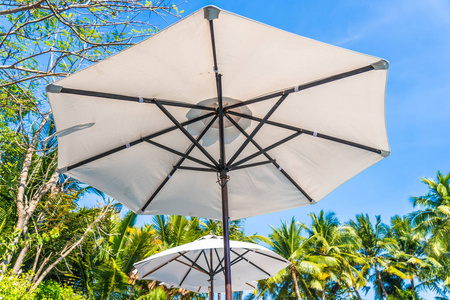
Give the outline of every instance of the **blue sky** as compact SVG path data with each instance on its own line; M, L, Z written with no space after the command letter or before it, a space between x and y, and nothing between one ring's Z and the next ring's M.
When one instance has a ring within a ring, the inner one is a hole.
M384 222L389 222L390 217L396 214L403 215L414 210L408 197L427 193L427 187L419 181L423 177L435 177L437 171L450 172L450 141L449 137L450 109L450 75L450 2L446 0L414 0L386 1L335 0L271 1L262 0L258 1L189 1L180 5L185 16L206 5L212 4L221 8L290 32L335 45L386 59L390 62L386 101L387 128L391 149L391 156L364 171L327 196L316 205L250 218L245 221L246 234L256 233L266 235L271 232L270 225L278 226L281 221L289 221L294 215L297 221L309 222L308 214L322 210L335 212L343 222L360 213L368 213L372 218L376 215L381 215ZM150 217L140 217L139 223L150 222Z

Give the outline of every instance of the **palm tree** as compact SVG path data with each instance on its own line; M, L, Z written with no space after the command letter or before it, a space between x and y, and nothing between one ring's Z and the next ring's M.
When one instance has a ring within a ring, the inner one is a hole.
M137 216L131 211L121 220L116 220L112 223L112 227L105 240L99 240L99 246L100 250L98 254L98 258L101 264L97 272L98 276L97 288L99 288L100 295L100 299L108 299L113 292L122 291L126 291L128 288L128 282L127 269L125 269L129 264L129 262L124 260L123 254L125 253L125 249L129 239L129 229L133 227Z
M344 259L340 262L338 270L339 277L339 281L345 284L348 289L348 294L355 294L358 300L362 300L361 296L359 292L360 288L367 290L367 279L370 266L366 261L359 251L361 247L360 241L355 234L353 229L348 226L342 226L340 232L342 241L344 244L341 253Z
M450 251L450 173L445 176L440 172L438 172L436 180L423 177L422 182L428 185L429 191L426 195L418 197L411 197L414 207L418 206L422 209L411 214L410 216L417 227L416 229L425 233L431 233L431 237L429 241L430 248L437 256Z
M307 228L311 240L311 251L308 255L308 260L312 261L319 265L321 271L314 279L311 284L318 290L322 290L321 299L325 299L327 286L331 289L329 298L333 298L338 291L342 291L348 283L349 278L354 275L351 273L357 270L352 265L360 263L360 258L355 254L353 250L357 244L355 237L346 232L333 212L325 213L321 210L319 215L312 213L310 215L312 222L309 228Z
M397 247L391 250L392 261L389 267L388 271L398 276L403 279L410 279L410 290L415 294L415 284L414 277L419 277L422 270L426 268L430 268L436 265L433 260L428 258L425 254L426 239L422 232L415 231L410 218L404 217L400 217L397 215L391 218L391 226L388 236L396 241Z
M435 180L428 178L422 178L422 182L428 186L429 190L426 195L417 197L411 197L412 204L421 208L420 210L413 212L409 216L415 226L415 231L428 235L429 237L425 251L429 258L435 259L440 265L429 272L429 276L423 279L428 285L438 293L444 295L449 292L450 288L450 193L450 174L444 175L439 171Z
M168 216L158 215L153 218L152 224L160 240L161 240L163 249L167 249L184 244L191 242L201 237L204 233L200 227L200 222L198 218L194 217L188 218L184 216Z
M282 282L286 285L293 285L297 299L301 299L302 295L300 293L299 282L301 283L302 289L302 294L312 296L308 286L304 280L303 276L307 274L314 274L319 272L320 270L319 266L315 263L306 259L309 249L309 244L310 240L301 235L301 230L306 227L302 223L297 223L293 217L290 224L282 223L280 228L276 228L272 227L272 232L269 236L271 242L271 246L275 253L280 255L291 262L289 269L281 272L278 276L284 278ZM287 287L280 289L287 291ZM286 271L290 272L286 275ZM267 286L270 287L270 282ZM280 296L279 292L276 293ZM279 289L282 286L278 286Z
M393 243L387 239L388 227L381 222L380 216L377 216L375 226L373 226L368 215L360 214L356 216L356 221L351 220L347 223L353 230L361 245L361 249L360 251L362 255L369 264L374 267L377 281L385 298L388 298L388 294L383 283L379 267L381 266L386 267L388 261L385 254L385 248Z

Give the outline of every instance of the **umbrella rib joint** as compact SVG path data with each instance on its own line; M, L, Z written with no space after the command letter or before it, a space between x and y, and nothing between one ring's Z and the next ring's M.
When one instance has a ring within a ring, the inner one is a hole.
M158 100L154 100L154 101L157 106L172 122L176 126L177 126L180 131L193 143L216 167L219 167L219 165L216 161L206 149L202 146L200 144L176 119Z

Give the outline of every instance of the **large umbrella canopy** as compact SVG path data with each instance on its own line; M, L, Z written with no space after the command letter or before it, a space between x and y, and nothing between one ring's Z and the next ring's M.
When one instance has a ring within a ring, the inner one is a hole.
M276 29L210 6L195 13L137 45L47 87L58 133L58 163L60 171L102 190L139 214L167 214L196 216L222 220L224 231L224 258L227 300L231 300L230 252L228 234L228 221L315 203L354 175L390 154L385 126L384 101L388 64L385 60L339 48Z
M222 237L209 235L187 244L166 250L134 264L139 273L139 279L144 279L162 281L167 286L181 287L196 292L209 292L212 280L214 292L224 292L225 288L223 248L223 242ZM257 244L237 241L230 241L233 291L251 290L256 288L255 281L273 276L282 269L290 265L288 261L270 250Z
M382 59L329 45L274 28L213 7L208 7L194 13L146 40L99 63L50 85L47 89L58 132L58 163L60 171L102 190L138 214L167 214L196 216L217 219L222 219L221 190L217 183L218 172L222 181L228 175L229 219L238 219L315 203L356 174L390 154L385 125L384 100L388 63ZM221 129L224 136L221 144Z

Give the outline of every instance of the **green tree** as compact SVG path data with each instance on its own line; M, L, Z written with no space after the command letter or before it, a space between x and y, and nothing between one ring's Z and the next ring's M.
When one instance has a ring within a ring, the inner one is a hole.
M415 282L414 278L421 278L426 271L438 265L433 259L426 257L425 252L426 240L424 235L420 232L415 231L410 219L406 217L399 217L397 215L391 218L391 225L388 236L394 240L397 246L390 251L391 258L391 262L387 271L405 280L410 280L409 290L413 296L417 297L416 286L417 282Z
M0 67L0 87L5 87L17 85L28 89L30 81L36 88L52 77L65 76L87 66L129 46L154 33L158 30L157 26L150 23L149 14L164 20L171 16L178 17L180 12L176 6L167 1L134 1L128 0L80 1L38 0L34 2L25 2L17 0L2 2L0 14L4 18L0 29L0 57L3 63Z
M368 215L360 214L356 216L356 221L351 220L347 223L354 231L355 236L357 237L361 246L360 253L364 258L375 270L376 282L377 280L381 290L381 294L388 299L388 294L383 283L380 267L386 268L388 264L388 260L386 256L386 246L392 245L391 241L387 240L388 228L386 225L381 222L380 216L377 216L375 226L373 226Z
M197 217L188 218L184 216L168 216L158 215L153 218L152 223L160 240L161 240L163 249L167 249L184 244L191 242L201 237L204 233L200 227L200 221Z
M283 297L281 290L290 294L294 294L297 299L303 298L307 295L311 295L307 282L304 280L305 274L316 274L320 272L320 268L316 263L306 260L309 250L309 243L310 239L305 238L301 234L302 229L306 227L302 224L296 222L294 217L289 224L283 222L280 228L276 228L272 227L272 232L269 236L271 242L270 244L275 253L276 253L290 261L291 264L287 270L284 270L277 276L281 278L282 283L274 294ZM299 287L299 280L301 283L301 290Z
M429 272L428 278L424 279L425 283L432 289L438 293L445 296L450 290L450 194L450 174L444 175L439 171L435 180L428 178L423 178L422 182L428 186L429 190L427 194L419 197L410 197L414 207L419 207L420 209L410 214L412 221L415 226L415 231L422 234L427 234L429 237L425 251L428 257L436 260L440 265Z
M429 191L426 195L417 197L410 197L414 207L419 206L421 209L411 214L411 217L414 223L417 227L416 230L426 233L430 233L431 237L429 240L430 250L434 252L435 255L439 256L450 251L450 173L444 176L441 172L438 172L436 180L423 177L422 182L428 185Z
M74 291L72 287L68 286L61 286L59 283L52 280L44 282L39 288L35 295L34 300L84 300L85 298Z
M314 262L320 266L320 273L314 276L311 285L317 290L322 290L321 299L326 299L327 293L327 288L329 289L328 298L335 298L335 295L342 292L347 293L346 289L347 285L343 284L348 274L348 270L352 263L359 258L351 251L356 242L353 236L346 234L340 224L339 220L333 212L324 213L324 211L320 211L319 215L313 214L309 214L312 220L311 225L307 229L310 239L312 239L311 248L309 255L309 260Z
M84 240L89 238L94 228L114 213L113 209L96 208L88 209L78 208L76 202L89 192L96 191L57 172L56 133L49 106L45 99L44 86L57 78L70 74L129 46L156 32L158 24L150 24L149 13L157 18L150 21L164 21L168 17L178 18L180 13L177 7L166 1L58 1L48 0L26 1L12 0L1 3L0 10L2 21L0 27L0 57L2 61L0 68L0 214L0 231L3 242L8 242L8 246L0 245L0 266L4 274L9 267L17 274L31 270L37 273L31 278L34 290L45 277L70 273L67 262L72 251L83 248Z

